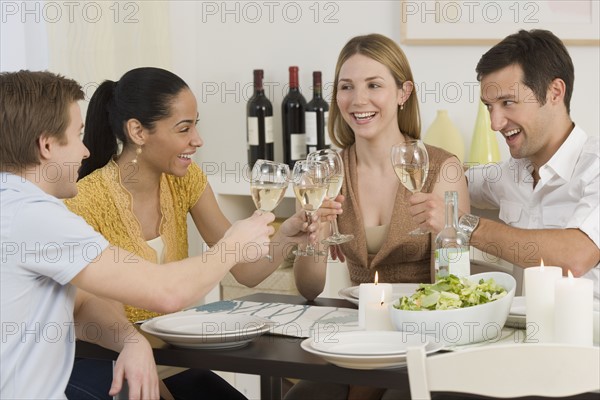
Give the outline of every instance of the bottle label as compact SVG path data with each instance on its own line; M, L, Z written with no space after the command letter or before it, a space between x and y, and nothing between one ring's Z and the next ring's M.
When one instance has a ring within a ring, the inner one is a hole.
M306 146L317 146L317 113L313 111L305 111L305 118L306 140Z
M248 139L248 144L252 146L258 146L259 144L259 136L258 121L258 117L248 117L247 126L248 136L247 141Z
M300 160L305 159L307 155L306 152L306 135L302 133L297 134L290 134L291 139L290 143L291 149L291 160Z
M440 248L435 250L435 271L437 276L443 277L451 274L460 277L470 276L470 269L469 248L458 248Z
M273 127L273 118L272 116L268 116L266 117L265 118L265 142L266 144L270 144L274 142Z
M259 117L248 117L247 127L248 133L248 145L257 146L259 145ZM265 144L273 143L274 139L273 132L273 117L269 116L264 118L265 130Z

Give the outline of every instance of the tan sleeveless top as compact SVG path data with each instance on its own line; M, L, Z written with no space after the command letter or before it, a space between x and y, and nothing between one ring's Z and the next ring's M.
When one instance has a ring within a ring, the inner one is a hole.
M343 207L345 212L338 216L338 224L341 233L354 233L355 239L341 245L353 284L373 282L375 273L377 270L380 282L409 282L413 283L430 282L431 234L418 236L409 236L408 232L416 228L408 211L408 199L412 193L399 184L388 232L379 250L374 254L368 254L366 234L359 206L360 202L357 190L357 164L355 144L341 152L344 164L345 175L341 193L346 197ZM430 171L422 191L428 193L432 191L443 162L453 156L448 151L432 146L426 145L430 161Z

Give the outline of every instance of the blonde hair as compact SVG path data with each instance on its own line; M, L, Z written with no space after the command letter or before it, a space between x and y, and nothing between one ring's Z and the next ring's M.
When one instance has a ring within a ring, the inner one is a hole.
M354 133L350 127L344 120L337 104L337 90L339 79L339 75L342 65L351 57L356 54L360 54L370 58L382 64L388 68L399 88L407 81L414 82L412 72L408 61L402 49L392 40L385 36L378 34L370 34L352 38L343 48L340 53L336 65L332 100L329 115L328 130L332 143L341 148L346 148L352 145L355 141ZM413 88L412 94L404 104L402 110L398 107L397 119L400 130L404 135L419 140L421 127L419 108L416 93L416 88Z

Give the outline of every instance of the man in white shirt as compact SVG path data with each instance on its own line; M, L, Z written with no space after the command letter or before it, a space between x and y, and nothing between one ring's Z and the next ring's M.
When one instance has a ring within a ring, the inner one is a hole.
M599 232L600 172L599 142L597 137L588 137L570 118L570 101L573 88L574 72L572 61L563 43L548 30L521 31L506 38L482 56L476 69L481 86L481 99L490 112L492 130L500 132L504 136L512 157L508 162L470 168L467 173L471 203L474 207L499 209L499 216L503 223L465 214L460 217L459 225L470 237L470 244L524 268L539 265L542 258L546 265L561 266L565 275L570 271L576 277L584 276L594 281L594 295L599 298L600 236ZM415 195L411 200L411 211L416 222L435 231L441 229L443 208L439 201L424 195Z

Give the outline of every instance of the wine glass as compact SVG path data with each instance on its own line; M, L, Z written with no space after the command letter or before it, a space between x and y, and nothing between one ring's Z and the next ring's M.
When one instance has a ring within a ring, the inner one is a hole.
M329 175L329 169L327 164L321 161L307 160L302 160L295 163L292 173L292 181L295 194L302 207L305 212L308 223L311 223L313 215L321 205L327 193L328 186L327 179ZM305 250L298 249L293 253L299 256L325 255L325 252L318 252L310 242L309 237L307 233L307 245Z
M391 159L392 165L397 176L404 187L413 193L420 192L428 176L429 164L429 159L427 151L424 144L421 140L410 140L408 139L403 142L392 146L391 153ZM408 233L411 235L422 235L430 232L418 228Z
M287 164L258 159L255 163L251 172L251 195L257 209L263 212L270 212L275 209L284 197L289 181L290 170Z
M329 167L329 171L327 197L329 199L335 199L339 194L343 183L344 175L344 168L342 159L337 151L329 149L323 149L312 152L307 156L307 160L312 160L321 161L327 163ZM349 241L353 239L355 235L347 234L340 234L337 223L337 219L333 219L330 224L333 234L321 242L328 245L337 244L341 244Z
M262 212L271 212L277 207L284 197L289 182L290 170L287 164L258 159L255 163L251 172L251 180L250 185L252 198L257 209ZM272 261L270 254L264 257Z

